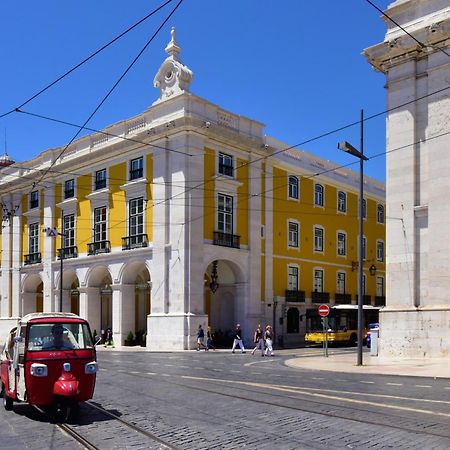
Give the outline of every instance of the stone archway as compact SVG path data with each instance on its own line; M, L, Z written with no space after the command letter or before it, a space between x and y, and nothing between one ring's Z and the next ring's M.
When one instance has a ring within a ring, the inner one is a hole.
M147 317L150 313L151 309L151 280L149 271L145 263L141 261L134 261L129 263L124 267L122 275L122 294L121 299L123 311L129 311L130 315L124 315L123 320L123 326L128 327L135 337L135 341L137 345L145 345L147 332Z
M214 265L212 261L208 266L205 273L204 300L204 311L208 318L208 322L215 334L216 344L219 346L226 346L230 345L232 338L231 336L236 324L245 322L244 318L245 304L244 306L245 295L243 295L242 284L243 275L241 270L234 262L226 260L218 260L216 266L218 287L216 292L212 292L211 287L212 273Z
M25 278L23 285L22 297L21 314L24 315L35 312L43 312L43 284L42 280L40 276L36 274L32 274Z
M91 329L102 335L104 337L108 328L113 328L113 316L112 295L113 291L111 286L112 284L112 278L108 269L103 266L98 266L89 271L87 279L88 295L87 300L87 304L84 308L87 312L86 317L90 323Z
M80 314L79 295L79 289L80 285L78 277L75 271L69 270L64 272L63 277L63 296L62 294L63 303L62 301L63 311L67 311L78 315ZM58 282L58 297L59 295L59 279Z

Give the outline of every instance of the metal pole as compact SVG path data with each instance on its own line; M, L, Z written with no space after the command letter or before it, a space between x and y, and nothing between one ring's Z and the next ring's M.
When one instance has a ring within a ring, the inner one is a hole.
M59 304L59 312L63 312L63 303L62 299L63 291L63 273L64 245L64 240L63 242L64 234L64 229L63 231L64 223L64 213L62 209L61 211L61 234L60 232L61 239L60 260L60 283Z
M364 115L363 110L361 110L360 125L360 191L359 214L359 253L358 276L358 299L357 330L357 365L359 366L363 365L363 349L362 336L363 332L362 328L363 316L363 232L364 234L363 215L364 175L363 168L364 162L363 153L364 147L363 149L364 140L363 131Z

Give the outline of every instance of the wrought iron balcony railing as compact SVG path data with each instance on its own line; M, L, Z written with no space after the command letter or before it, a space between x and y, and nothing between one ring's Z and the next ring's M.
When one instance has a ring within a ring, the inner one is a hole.
M373 298L369 295L363 295L363 305L371 305L371 298ZM358 304L358 295L354 296L356 297L356 301Z
M327 303L329 302L330 294L327 292L318 292L314 291L311 295L312 302L317 303Z
M335 303L338 304L350 304L351 302L351 294L335 293Z
M216 245L235 248L240 248L240 236L232 234L220 232L215 231L217 232L214 232L213 244Z
M33 209L38 207L39 205L39 200L37 199L32 199L34 200L30 200L30 209Z
M94 255L104 253L109 253L111 250L110 240L104 240L102 241L98 241L86 244L88 245L88 250L87 254L90 255Z
M64 259L78 258L78 250L77 246L70 246L60 249L58 249L58 258L60 261L61 257L61 253L63 258Z
M73 189L68 189L64 190L64 198L66 199L73 198L75 194L75 190L72 188Z
M144 177L143 176L143 168L140 168L136 169L130 170L130 181Z
M305 291L293 290L286 290L285 293L285 297L287 302L305 302Z
M122 250L128 250L138 248L147 247L148 245L148 238L147 234L139 234L137 235L130 236L124 237L122 237Z
M35 253L33 253L25 255L24 256L24 264L27 265L36 264L41 263L41 253L39 252Z
M386 304L386 300L385 296L375 296L375 306L385 306Z
M99 190L105 188L106 188L106 179L97 179L99 180L95 180L95 190Z
M233 175L233 166L219 163L219 174L221 174L232 177Z

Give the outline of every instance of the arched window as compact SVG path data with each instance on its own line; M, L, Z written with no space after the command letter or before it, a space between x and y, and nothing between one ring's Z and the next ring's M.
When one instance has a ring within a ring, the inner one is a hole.
M287 333L299 333L299 313L297 308L289 308L287 312Z
M345 192L341 191L339 191L338 194L338 211L344 213L347 211L347 195Z
M321 184L317 184L315 185L314 200L314 204L320 206L324 206L324 188Z
M289 184L288 182L289 187L288 196L293 199L298 199L299 197L299 182L297 177L295 176L289 176Z

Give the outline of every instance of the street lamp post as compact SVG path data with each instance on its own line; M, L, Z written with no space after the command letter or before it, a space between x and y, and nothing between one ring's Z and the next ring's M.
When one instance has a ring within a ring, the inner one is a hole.
M362 337L363 331L362 327L363 323L363 234L364 230L363 221L363 209L364 177L363 166L364 168L364 161L369 159L363 155L364 145L364 136L363 132L364 116L363 110L361 110L360 123L360 149L359 151L349 143L345 141L338 143L338 149L342 150L360 159L360 167L359 220L359 241L358 248L359 252L358 259L358 300L357 331L358 335L357 344L357 365L360 366L363 364L363 346Z

